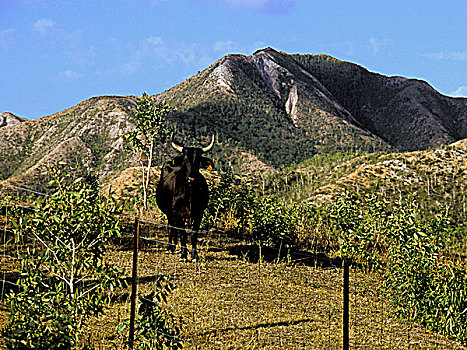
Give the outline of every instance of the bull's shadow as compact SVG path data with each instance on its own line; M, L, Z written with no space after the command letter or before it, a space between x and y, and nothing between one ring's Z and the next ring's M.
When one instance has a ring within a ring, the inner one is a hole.
M300 265L325 268L334 267L339 267L343 264L340 258L332 258L323 253L312 253L290 248L282 249L266 246L260 246L256 244L238 244L227 248L229 254L236 256L237 258L246 260L252 263L258 263L260 260L260 253L261 255L261 260L270 263L285 262Z

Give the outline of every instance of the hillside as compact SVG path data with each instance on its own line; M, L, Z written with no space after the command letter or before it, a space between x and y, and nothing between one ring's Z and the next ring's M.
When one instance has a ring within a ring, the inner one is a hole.
M340 61L326 55L293 55L294 59L301 63L305 68L326 86L333 95L358 121L366 129L379 136L399 150L418 150L441 145L467 138L467 98L453 98L441 95L428 84L423 81L401 77L388 77L368 71L362 67L348 62Z
M213 133L217 135L215 148L211 155L218 169L229 169L256 177L266 171L272 173L283 167L299 163L318 154L416 150L448 144L467 137L467 98L450 98L439 94L425 82L397 77L387 77L373 73L352 63L339 61L328 56L290 55L268 48L249 55L228 55L196 75L154 98L168 101L175 109L168 119L176 131L177 139L186 144L200 144ZM136 98L104 96L92 98L66 110L47 117L13 124L12 120L23 121L3 112L0 133L0 179L18 183L40 182L40 173L43 165L62 161L68 163L74 172L94 172L101 180L116 176L123 170L138 164L124 148L124 135L134 127L133 118ZM170 152L165 145L158 145L157 164Z
M283 196L289 200L306 201L317 204L330 202L333 197L345 190L361 193L370 193L375 194L387 200L396 201L415 195L419 204L423 206L429 211L439 207L453 209L459 216L460 222L467 220L467 139L449 145L427 150L400 153L368 154L359 156L339 155L327 156L307 161L293 169L286 169L289 185L285 187L282 179L281 185L284 189Z
M94 172L99 176L110 175L131 164L131 159L125 153L123 144L125 134L134 127L130 117L134 101L128 98L114 97L99 97L85 101L76 106L51 116L15 124L0 129L0 178L18 184L40 182L41 173L44 165L66 162L71 169L76 172Z
M223 58L196 76L157 97L177 107L177 112L174 116L174 121L183 129L193 129L208 133L213 129L217 132L220 140L229 145L245 149L258 157L261 161L276 168L285 165L306 159L316 154L336 150L350 151L355 149L371 151L378 150L387 150L392 148L380 138L358 126L356 120L333 97L323 85L289 56L268 49L257 52L251 56L229 55Z

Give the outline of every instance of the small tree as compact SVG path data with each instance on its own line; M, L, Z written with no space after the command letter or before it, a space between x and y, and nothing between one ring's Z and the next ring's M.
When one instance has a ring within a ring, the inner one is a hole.
M143 298L139 298L141 302L136 320L135 349L141 350L152 349L163 349L174 350L183 348L182 330L183 322L182 317L176 317L167 307L166 303L169 297L175 290L175 285L172 279L167 276L161 275L157 277L155 291L151 292ZM119 326L119 332L122 334L128 330L129 319L125 319Z
M147 201L151 167L152 165L156 144L165 142L167 137L170 133L170 129L165 118L171 108L165 101L155 103L145 91L140 99L139 97L135 115L136 123L136 129L128 134L126 139L133 151L139 157L139 161L142 168L143 205L145 210L147 209Z
M19 284L21 288L20 293L13 293L8 296L9 314L9 322L2 332L2 336L8 349L67 349L78 348L80 335L85 324L91 315L100 314L109 300L111 290L122 284L122 273L105 262L106 243L114 236L120 234L119 222L113 215L118 211L114 201L110 198L100 197L93 185L81 178L68 185L58 171L49 169L53 179L50 184L56 186L56 191L49 197L35 205L34 212L29 216L18 217L14 222L14 229L17 239L30 239L36 242L18 256L21 262Z

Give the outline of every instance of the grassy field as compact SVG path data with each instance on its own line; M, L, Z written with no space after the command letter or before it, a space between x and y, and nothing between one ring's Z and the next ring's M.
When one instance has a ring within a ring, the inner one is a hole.
M156 288L156 278L161 274L171 276L176 284L176 288L164 307L175 315L183 317L183 348L192 349L340 349L342 345L342 272L340 261L321 254L316 255L306 252L288 252L263 247L259 256L259 247L229 238L222 233L204 235L200 240L200 260L195 263L180 263L178 254L165 254L166 233L160 227L146 223L141 230L138 276L138 296L144 296ZM396 317L395 311L386 300L378 276L353 267L351 271L350 296L350 341L352 349L463 349L462 345L423 329L419 325ZM104 315L94 319L87 325L82 340L96 349L122 349L128 333L119 334L117 328L121 321L129 317L131 285L124 290L116 291ZM0 279L14 281L15 255L29 244L15 243L8 230L2 230ZM124 271L129 281L131 276L132 250L132 234L130 225L126 236L116 241L109 251L107 260ZM5 304L0 305L0 323L2 328L7 319ZM4 297L5 292L2 288L0 295Z
M258 260L258 248L217 237L206 237L201 240L200 252L201 260L195 263L180 263L177 255L165 254L165 246L143 239L139 259L138 295L143 296L155 288L156 277L161 274L174 277L177 288L164 307L183 318L183 330L184 348L193 349L340 349L342 345L342 272L339 262L322 256L313 256L302 252L278 257L278 251L263 249L263 258ZM395 316L395 311L385 300L380 283L376 275L364 273L358 269L352 269L350 291L350 340L352 349L463 349L461 345L423 329L417 325ZM125 335L118 334L116 330L118 323L129 316L129 302L130 286L125 291L121 291L104 315L91 323L85 335L94 347L100 349L122 348ZM131 272L132 251L129 242L122 241L108 257L114 264L124 269L129 277ZM151 228L142 231L142 237L166 241L164 233Z

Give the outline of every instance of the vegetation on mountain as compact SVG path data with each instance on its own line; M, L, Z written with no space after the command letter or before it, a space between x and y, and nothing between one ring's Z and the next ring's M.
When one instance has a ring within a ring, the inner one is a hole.
M440 146L466 137L467 99L443 97L424 82L397 77L387 77L369 72L364 68L323 55L290 55L268 48L255 52L252 56L228 55L193 77L154 98L158 101L166 100L174 109L167 117L170 127L176 129L178 137L188 143L200 143L208 134L217 133L218 151L214 160L218 169L241 171L251 170L243 166L246 153L251 155L261 167L279 168L299 163L316 155L336 152L347 153L423 149ZM136 97L94 97L64 111L50 116L0 128L0 179L9 179L17 184L37 181L41 172L33 171L44 164L65 161L71 168L94 172L103 180L116 175L124 169L138 164L136 158L124 152L125 135L135 129ZM165 153L164 144L158 143L155 157L160 160ZM76 152L74 148L81 148L84 152Z
M0 129L0 179L10 179L16 183L35 185L40 181L40 167L49 164L54 165L61 161L66 162L70 168L83 172L93 172L100 178L114 173L124 168L134 161L124 153L124 136L135 127L128 118L134 107L133 100L119 97L99 97L85 101L74 107L54 115L13 125ZM80 151L73 149L74 145L79 145Z
M440 94L424 81L399 77L388 77L378 74L369 72L365 69L355 64L338 60L326 55L293 55L292 57L313 74L358 121L359 125L381 137L387 142L400 150L418 150L438 146L467 138L467 99L461 99L444 96Z
M8 112L4 112L0 113L0 128L3 127L19 123L26 121L26 119L18 116L12 113Z

